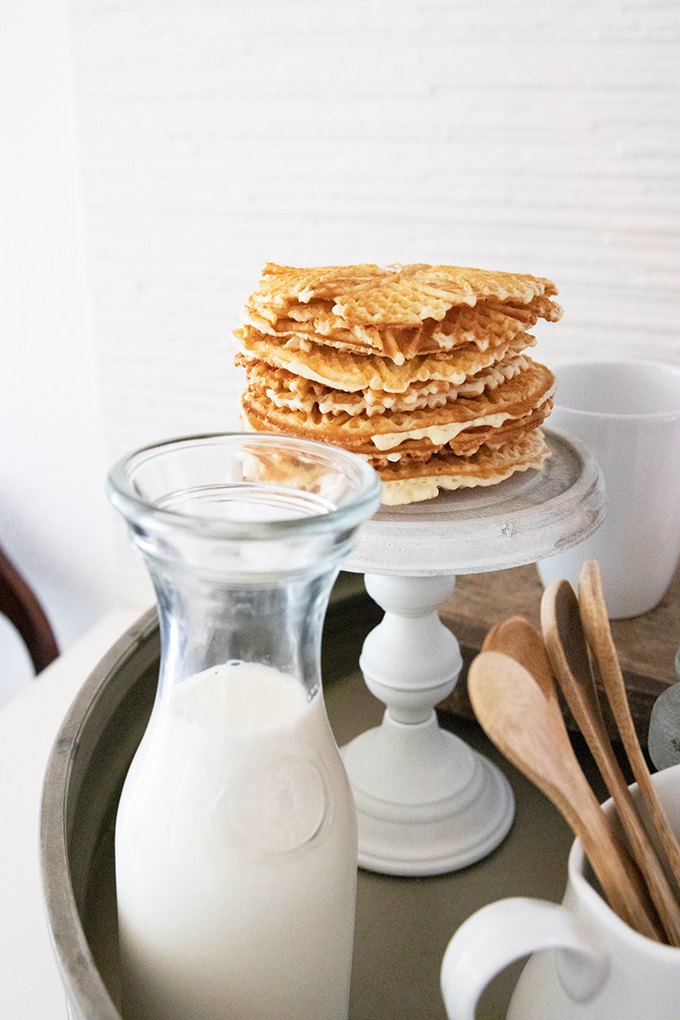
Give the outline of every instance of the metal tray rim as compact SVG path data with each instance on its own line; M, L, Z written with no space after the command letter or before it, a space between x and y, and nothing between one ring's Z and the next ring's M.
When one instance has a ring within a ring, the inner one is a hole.
M110 677L138 654L158 627L156 609L152 608L130 627L109 650L89 675L71 705L63 721L50 753L43 782L40 818L40 867L44 906L52 946L66 991L70 1015L78 1020L121 1020L120 1014L113 1003L96 966L81 924L71 880L68 851L67 805L70 779L81 733ZM81 1013L75 1014L71 1011L76 1004Z

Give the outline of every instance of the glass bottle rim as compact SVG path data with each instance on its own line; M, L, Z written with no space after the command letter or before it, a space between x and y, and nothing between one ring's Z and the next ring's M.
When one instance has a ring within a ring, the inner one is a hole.
M363 459L339 446L277 433L237 432L211 432L173 438L144 446L124 456L114 463L107 478L107 491L110 501L129 523L145 521L185 530L206 538L240 541L247 540L266 541L303 534L318 534L353 526L370 517L380 505L381 483L377 472ZM334 458L348 475L356 474L356 495L343 505L306 516L284 517L272 520L248 521L194 515L159 506L147 499L134 487L133 476L135 470L164 452L217 443L236 446L240 443L251 443L265 447L281 445L327 459L331 468Z

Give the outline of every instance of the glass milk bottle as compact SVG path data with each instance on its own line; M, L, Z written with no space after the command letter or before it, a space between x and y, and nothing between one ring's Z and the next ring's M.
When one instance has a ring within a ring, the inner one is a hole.
M356 817L351 792L326 716L320 678L321 629L330 591L343 557L353 548L358 525L378 508L381 488L376 474L360 459L334 446L275 436L238 434L187 438L143 449L118 463L109 477L109 498L127 520L131 542L143 555L157 594L162 650L158 691L149 724L126 778L117 815L115 852L124 1018L140 1020L347 1020L352 949L357 863Z

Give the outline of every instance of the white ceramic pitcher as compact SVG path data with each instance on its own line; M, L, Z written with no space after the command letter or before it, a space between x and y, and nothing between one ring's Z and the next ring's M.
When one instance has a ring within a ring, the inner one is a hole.
M505 966L530 953L534 954L524 968L511 1001L506 1020L678 1020L680 1016L680 949L656 943L635 932L615 915L590 883L580 842L575 840L569 856L567 886L562 906L528 898L505 899L486 906L469 918L456 932L445 953L442 969L442 990L449 1020L474 1020L476 1003L485 986ZM653 782L675 832L680 834L680 764L653 776ZM610 813L611 800L604 807Z

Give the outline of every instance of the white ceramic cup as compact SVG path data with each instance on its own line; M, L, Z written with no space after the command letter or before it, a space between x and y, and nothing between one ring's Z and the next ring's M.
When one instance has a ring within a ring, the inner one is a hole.
M474 1020L475 1006L484 987L505 966L529 953L535 953L524 968L512 998L506 1020L677 1020L680 1016L680 949L656 943L635 932L614 914L586 878L581 843L576 839L569 856L567 886L562 906L521 897L494 902L474 914L460 927L449 944L442 964L442 990L449 1020ZM680 764L653 775L653 783L674 830L680 837ZM611 813L611 800L603 807Z
M581 563L594 558L600 562L604 595L610 619L637 616L654 608L664 595L680 558L680 366L640 360L569 363L556 368L556 403L548 422L550 428L575 436L590 448L603 473L607 498L607 515L602 525L590 538L568 551L538 562L539 575L545 586L566 578L576 590Z

